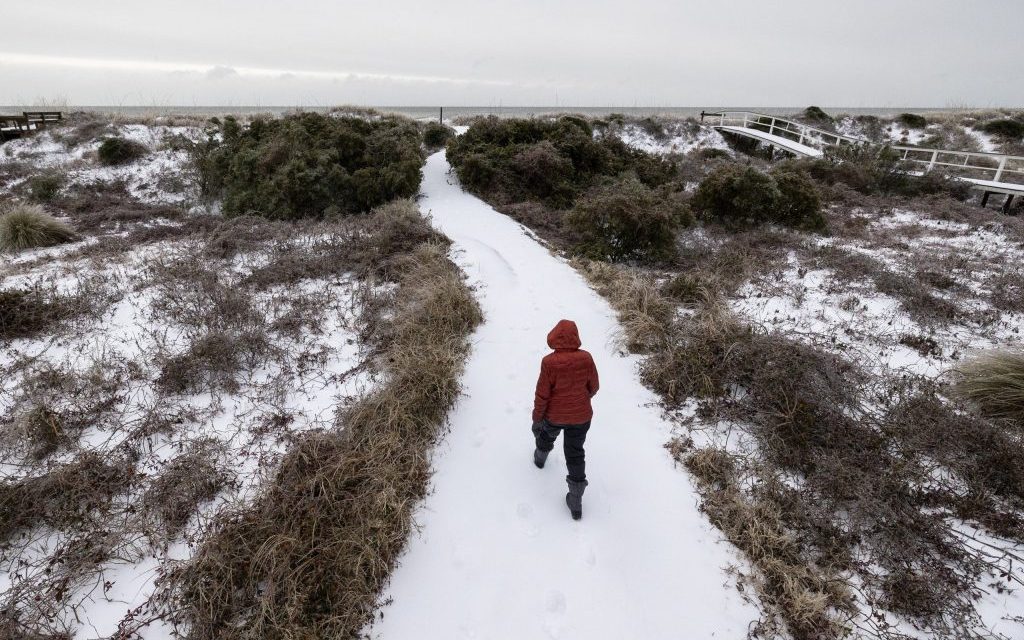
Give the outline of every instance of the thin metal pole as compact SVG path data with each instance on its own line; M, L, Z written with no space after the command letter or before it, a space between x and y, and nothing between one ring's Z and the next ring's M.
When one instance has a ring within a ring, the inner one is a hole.
M438 109L440 109L439 114L439 123L443 123L443 106Z

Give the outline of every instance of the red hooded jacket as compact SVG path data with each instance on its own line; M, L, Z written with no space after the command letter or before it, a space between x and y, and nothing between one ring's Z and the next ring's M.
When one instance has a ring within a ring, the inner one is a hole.
M598 374L591 354L579 348L581 344L576 325L573 321L562 319L547 335L547 345L555 351L543 358L536 389L533 417L534 423L545 418L551 423L562 425L582 424L591 420L593 413L590 400L599 390Z

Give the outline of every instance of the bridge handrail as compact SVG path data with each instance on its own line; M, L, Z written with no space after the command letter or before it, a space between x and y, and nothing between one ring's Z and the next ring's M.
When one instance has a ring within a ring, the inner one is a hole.
M834 141L826 144L861 144L869 141L864 139L828 131L781 117L746 111L721 111L723 112L701 113L702 121L705 116L720 118L718 126L734 126L738 125L744 128L757 128L749 126L752 124L768 128L766 132L774 136L779 133L797 135L797 144L803 144L804 138L815 138Z
M900 152L901 160L913 163L926 165L926 172L938 167L950 167L962 170L972 170L991 174L994 182L1004 181L1007 176L1024 177L1024 157L992 152L959 151L891 144L890 149ZM821 144L870 144L868 139L826 131L788 119L755 112L741 111L702 112L700 118L711 117L720 119L716 126L739 126L768 133L772 135L785 134L798 137L795 141L802 145L807 140ZM983 158L995 162L995 166L971 164L971 158ZM950 162L945 156L952 156L959 161ZM927 158L913 157L914 154L925 154Z
M992 152L961 151L909 146L890 146L895 151L900 152L903 161L926 165L926 172L938 166L978 171L993 174L992 181L997 182L1004 181L1007 175L1024 177L1024 156L1016 156ZM972 158L982 158L996 162L996 166L969 164ZM952 156L956 158L962 158L963 162L956 162L944 161L943 156ZM912 157L912 154L923 154L928 157Z

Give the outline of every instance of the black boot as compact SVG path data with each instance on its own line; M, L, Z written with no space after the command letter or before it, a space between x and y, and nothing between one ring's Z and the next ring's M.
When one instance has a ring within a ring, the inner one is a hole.
M543 451L539 449L535 449L533 458L535 466L538 468L543 469L547 458L549 453L548 451Z
M582 497L585 489L589 483L585 480L578 482L571 480L567 480L569 491L566 495L566 503L574 520L579 520L582 516Z

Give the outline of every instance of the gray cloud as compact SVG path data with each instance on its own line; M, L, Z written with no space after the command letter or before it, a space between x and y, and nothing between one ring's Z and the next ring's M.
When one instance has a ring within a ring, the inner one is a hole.
M0 104L63 96L73 104L200 104L325 105L342 103L405 104L560 105L742 106L1009 106L1024 105L1024 46L1017 30L1024 21L1024 3L1014 0L792 0L766 3L761 0L634 0L628 3L603 0L435 1L293 0L284 12L276 1L254 0L241 6L232 0L181 0L174 2L50 0L45 21L26 3L14 4L5 14L11 25L0 44Z
M221 79L238 75L238 72L235 68L222 65L215 65L208 70L205 75L210 79Z

